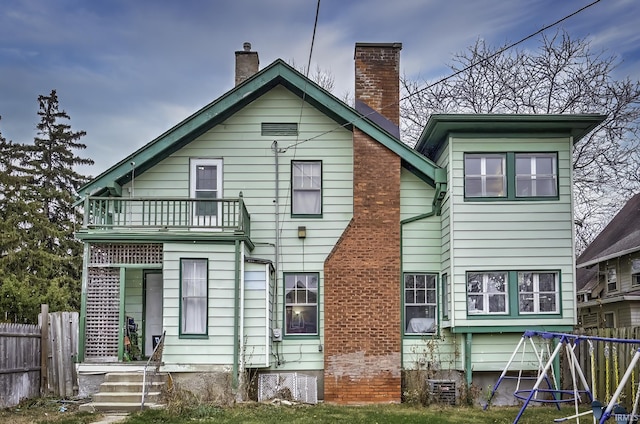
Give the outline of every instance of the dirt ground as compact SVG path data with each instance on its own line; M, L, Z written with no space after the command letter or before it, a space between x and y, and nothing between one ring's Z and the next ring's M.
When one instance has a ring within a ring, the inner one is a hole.
M0 423L23 424L45 423L76 424L85 424L96 422L101 418L101 414L96 414L78 413L78 406L79 404L75 402L49 398L50 399L34 399L25 401L18 405L10 408L0 409Z

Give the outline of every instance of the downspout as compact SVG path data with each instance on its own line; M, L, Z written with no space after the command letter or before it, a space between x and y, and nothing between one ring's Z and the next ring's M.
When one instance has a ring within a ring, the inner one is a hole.
M237 391L238 387L238 376L239 369L238 365L239 359L239 305L240 301L239 297L240 285L240 266L239 262L240 256L240 244L239 240L235 240L235 261L234 306L234 330L233 357L232 380L232 388Z
M464 358L465 364L464 366L465 370L466 382L467 390L471 388L472 380L472 333L466 333L465 346L465 353ZM473 401L470 397L468 401Z
M279 219L279 155L280 151L278 147L278 142L274 140L271 146L271 148L274 154L275 178L275 194L274 203L275 209L274 214L275 244L274 248L275 252L274 269L275 280L274 285L274 313L273 317L274 321L274 328L279 328L278 299L279 258L280 250ZM275 343L274 347L276 359L276 364L280 365L280 359L278 349L280 343Z
M245 293L244 272L245 264L244 266L245 254L245 244L243 240L240 244L239 282L240 289L239 290L239 334L239 385L241 388L244 384L245 358L244 321L245 323ZM243 396L241 392L239 396Z

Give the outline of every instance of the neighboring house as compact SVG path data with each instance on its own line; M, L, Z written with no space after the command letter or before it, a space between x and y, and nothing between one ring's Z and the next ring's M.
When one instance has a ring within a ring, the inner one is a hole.
M579 323L583 328L598 327L603 328L624 327L636 325L640 322L640 194L635 194L577 259L577 302Z
M279 59L258 72L258 55L248 49L236 53L236 87L110 168L80 189L86 220L76 235L85 242L79 367L81 393L91 393L91 376L123 368L126 316L136 322L143 356L151 353L155 340L166 330L161 368L183 383L203 375L229 375L235 389L245 367L258 372L298 372L318 376L320 398L339 403L400 402L404 371L427 365L433 370L452 371L453 378L482 386L496 378L525 329L570 331L576 322L571 183L571 145L603 120L598 115L433 115L415 150L399 141L399 44L356 44L355 50L355 110L340 101Z

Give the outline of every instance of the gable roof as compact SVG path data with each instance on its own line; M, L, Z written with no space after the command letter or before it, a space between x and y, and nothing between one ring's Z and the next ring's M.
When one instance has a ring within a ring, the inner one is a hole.
M640 250L640 192L627 201L623 207L577 259L577 267L584 267Z
M282 85L298 96L304 99L330 117L339 125L349 129L356 127L401 157L404 166L434 187L436 179L442 178L442 173L437 165L401 142L398 138L384 128L335 97L284 62L278 59L252 77L215 100L108 169L78 190L81 196L103 193L110 189L117 191L118 187L131 180L134 162L136 176L144 172L160 161L186 145L277 85Z
M589 114L572 114L568 115L556 114L433 114L429 118L425 127L416 145L415 149L435 161L445 145L448 134L456 132L460 133L489 134L507 134L524 133L533 135L538 134L564 134L572 136L574 144L591 131L605 119L607 115Z

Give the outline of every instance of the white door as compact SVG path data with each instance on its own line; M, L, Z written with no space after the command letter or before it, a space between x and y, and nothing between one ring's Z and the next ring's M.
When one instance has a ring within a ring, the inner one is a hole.
M152 355L154 346L154 337L156 342L162 334L163 329L162 324L162 314L163 292L162 288L163 278L162 273L156 272L145 273L145 311L144 336L145 340L144 347L144 355L148 357Z
M192 199L197 199L193 209L193 226L198 227L214 227L223 225L221 214L222 209L220 201L222 197L222 159L191 159L190 164L190 195Z

